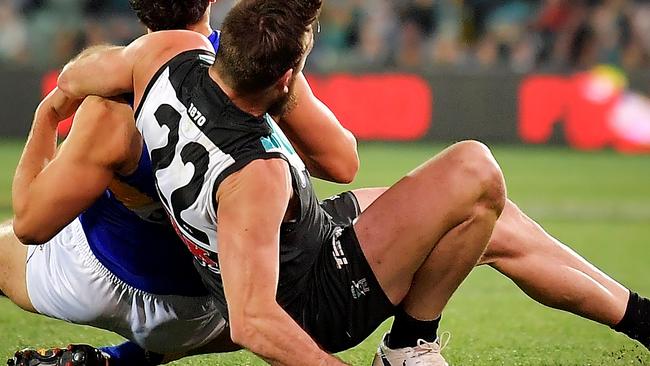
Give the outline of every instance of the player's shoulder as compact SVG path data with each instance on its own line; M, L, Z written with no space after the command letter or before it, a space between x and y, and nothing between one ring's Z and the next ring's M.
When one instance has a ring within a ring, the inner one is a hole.
M254 159L248 162L237 171L226 177L220 186L217 192L218 195L224 191L238 190L244 187L249 187L249 191L252 186L254 191L274 191L278 192L283 190L290 191L291 187L291 183L290 172L288 163L283 159L278 157L276 158L264 158Z
M133 59L136 69L152 70L156 70L168 61L181 54L187 51L195 50L209 52L214 52L214 48L208 38L198 33L185 30L171 30L154 32L145 35L132 42L127 48L125 52L132 61Z
M254 159L242 169L242 172L248 173L249 175L259 177L277 177L288 176L289 166L286 160L280 157L263 157L265 158Z
M145 49L150 52L154 49L203 49L212 52L214 48L208 38L196 32L185 30L164 30L150 33L142 36L132 43L132 47Z
M208 38L198 33L184 30L174 30L172 31L164 31L154 32L143 36L129 45L127 50L128 58L132 63L133 67L134 91L136 97L134 102L138 107L142 102L141 98L146 97L149 84L159 77L163 67L176 59L180 55L185 54L189 51L194 51L210 53L214 52L213 47Z

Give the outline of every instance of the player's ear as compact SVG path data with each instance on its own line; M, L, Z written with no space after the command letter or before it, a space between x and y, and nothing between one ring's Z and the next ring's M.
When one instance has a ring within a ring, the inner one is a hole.
M293 68L288 70L287 70L279 80L277 85L279 90L283 93L285 94L289 93L289 89L293 75L294 70Z

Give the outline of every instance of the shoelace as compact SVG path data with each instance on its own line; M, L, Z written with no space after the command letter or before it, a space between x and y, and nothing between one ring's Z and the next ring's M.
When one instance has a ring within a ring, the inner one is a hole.
M446 348L449 343L451 339L451 333L447 331L441 334L434 342L428 342L420 338L417 342L417 346L414 350L414 356L419 357L431 353L441 353L442 350Z

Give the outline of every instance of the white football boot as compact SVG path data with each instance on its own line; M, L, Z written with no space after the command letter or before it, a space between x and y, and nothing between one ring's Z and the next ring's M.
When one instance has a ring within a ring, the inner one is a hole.
M441 354L441 352L447 345L451 337L450 332L443 332L436 341L430 343L420 339L415 347L409 347L397 349L390 349L386 344L389 333L385 335L377 350L372 366L449 366Z

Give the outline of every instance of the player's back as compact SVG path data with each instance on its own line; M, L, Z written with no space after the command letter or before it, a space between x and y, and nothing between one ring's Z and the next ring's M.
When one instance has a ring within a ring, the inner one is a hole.
M217 295L222 292L217 257L218 252L215 195L220 183L231 174L241 169L253 160L278 158L286 160L289 164L295 196L300 206L297 222L283 224L280 253L283 265L280 276L279 293L293 285L303 277L313 252L319 250L322 238L330 234L331 227L316 197L304 164L273 120L267 115L255 117L237 108L210 76L209 71L215 55L201 50L182 52L164 65L149 83L136 114L136 125L148 146L159 194L179 234L198 260L213 272L202 277ZM291 301L289 293L284 301Z
M156 191L154 178L146 144L144 143L136 171L127 176L117 175L103 195L85 212L80 215L80 221L95 257L116 276L128 284L146 292L158 294L192 295L203 295L205 291L192 264L192 257L187 251L170 224ZM218 49L220 32L215 31L208 38L215 49Z

